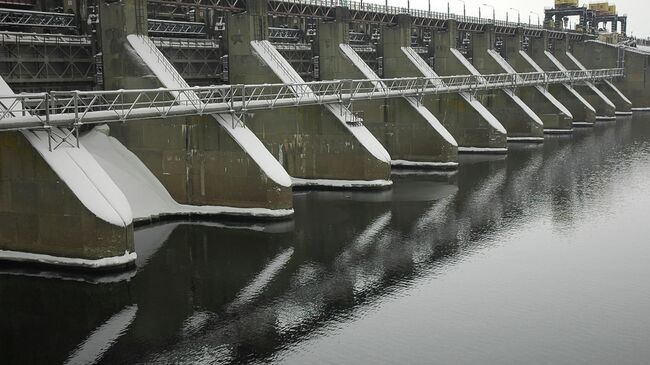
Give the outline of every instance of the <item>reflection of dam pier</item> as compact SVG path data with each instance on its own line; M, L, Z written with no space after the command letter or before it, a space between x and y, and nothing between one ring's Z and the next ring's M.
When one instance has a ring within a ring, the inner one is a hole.
M460 153L505 154L510 142L543 143L545 134L571 134L574 126L591 126L647 107L646 56L642 51L598 43L585 34L443 14L337 1L213 1L209 3L126 0L90 6L86 1L65 2L65 14L48 11L57 1L45 1L25 9L29 2L0 9L0 47L6 55L0 62L0 259L96 269L132 266L136 263L133 226L163 219L220 217L283 220L294 215L293 187L353 190L391 189L391 169L456 170ZM498 175L489 189L506 182Z
M557 137L540 146L513 146L510 158L471 162L469 168L458 171L459 187L425 178L396 178L396 193L381 202L358 194L350 199L347 192L309 192L296 196L294 226L279 222L267 224L216 224L168 223L138 228L134 234L138 252L138 273L128 281L100 284L3 275L0 323L11 323L11 317L33 318L0 336L3 343L14 344L0 354L0 362L34 363L49 360L70 361L82 353L107 363L138 362L226 361L239 362L269 358L290 344L310 338L337 318L351 318L361 315L376 303L416 284L427 271L444 275L445 268L491 248L489 238L497 232L516 231L544 206L553 222L562 229L576 219L585 219L564 214L568 206L583 203L585 196L602 194L595 186L580 191L569 187L589 185L594 174L606 167L609 154L620 153L623 144L633 140L636 132L630 122L598 126L592 131L578 131L572 139ZM25 350L35 342L40 343L56 334L66 340L37 352ZM97 348L89 345L98 332L111 340L110 345ZM68 317L56 316L58 308L70 308ZM566 164L568 153L583 156ZM42 318L29 317L32 312L46 313ZM421 200L412 199L414 195L428 196ZM111 339L111 333L120 333L119 338ZM30 330L42 328L36 336ZM27 337L34 341L19 341Z

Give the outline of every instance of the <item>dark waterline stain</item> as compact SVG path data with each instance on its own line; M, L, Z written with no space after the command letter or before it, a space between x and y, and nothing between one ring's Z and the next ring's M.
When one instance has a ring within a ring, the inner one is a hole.
M463 156L458 173L394 175L394 188L379 192L303 191L294 194L295 220L265 224L175 222L140 228L136 231L137 271L121 277L76 280L51 274L0 269L0 364L58 363L232 363L255 362L316 363L647 363L650 359L650 264L649 226L650 200L650 114L638 114L589 129L577 129L573 136L548 136L543 145L511 145L507 158Z

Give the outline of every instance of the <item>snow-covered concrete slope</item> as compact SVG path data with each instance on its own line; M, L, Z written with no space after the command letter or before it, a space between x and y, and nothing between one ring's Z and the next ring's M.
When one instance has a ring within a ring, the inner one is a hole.
M65 142L51 152L49 148L49 135L43 131L23 131L22 133L39 154L57 175L68 187L88 210L99 218L113 225L125 227L132 223L132 213L131 208L125 196L82 144L78 149L76 139L73 135L67 138L74 147ZM0 76L0 95L14 95L13 91ZM53 134L66 135L69 131L53 127ZM15 108L20 109L23 108L17 102ZM54 145L58 144L59 139L55 137Z
M590 82L585 82L586 86L590 89L597 95L598 95L600 99L611 107L615 109L615 105ZM551 53L548 51L544 52L547 57L555 66L558 70L563 71L568 71L564 65ZM588 103L581 95L580 98L581 100L592 108L595 113L595 108ZM610 119L610 117L600 116L596 116L596 119ZM580 94L574 91L578 95Z
M593 91L595 93L608 104L615 109L614 103L603 93L591 82L586 83ZM589 70L570 52L565 52L566 56L581 70ZM617 88L612 85L612 86L622 97L625 100L631 104L631 103Z
M77 140L73 135L67 138L73 146L64 143L50 152L50 137L45 131L21 131L23 135L53 171L77 198L84 207L98 218L110 224L120 227L126 227L132 224L133 219L130 205L122 192L84 146L75 147ZM0 250L0 258L8 261L39 263L92 269L127 265L135 261L137 257L135 252L126 252L122 255L97 259L86 259L16 251ZM19 109L23 106L10 99L3 99L4 105L0 105L0 112L4 112ZM0 76L0 95L7 96L14 95L13 91ZM52 128L53 135L66 135L69 131L58 128ZM54 145L58 144L60 139L53 141Z
M220 123L229 134L256 163L261 170L273 181L282 186L291 186L291 179L286 171L247 127L243 126L239 123L231 123L233 116L229 114L215 114L211 116ZM164 86L173 89L184 89L191 88L173 66L148 37L140 35L128 35L127 39L136 52ZM180 100L201 103L198 96L191 92L185 92L180 95Z
M458 94L475 110L494 128L501 133L506 134L506 130L493 114L488 111L479 101L467 92L463 92ZM438 78L439 76L435 72L417 53L417 52L410 47L402 47L402 50L407 57L418 69L425 77L432 78ZM469 150L463 147L459 147L459 151L464 150L468 152L480 152L480 150ZM477 72L470 63L469 66Z
M458 94L494 128L504 134L506 134L505 129L492 113L489 112L486 107L470 94L466 92L462 92ZM401 47L402 51L407 57L418 69L425 77L435 79L439 77L435 72L417 53L412 47ZM458 150L464 152L491 152L499 149L489 148L465 147L459 147ZM444 83L441 81L435 81L437 82Z
M133 207L134 220L139 221L171 215L234 215L264 217L280 217L292 214L292 209L242 208L223 206L203 206L185 205L177 203L160 182L138 157L125 147L118 140L109 136L107 125L95 128L81 137L81 142L122 190Z
M536 123L541 126L543 126L543 122L511 89L504 89L506 95L520 107L526 114L531 119ZM477 76L481 76L481 74L469 61L458 49L452 48L451 52L464 66L470 73L472 75ZM496 61L503 66L502 63L508 64L505 60L503 60L499 54L495 52L490 53L488 49L488 51L493 57L498 56L503 62ZM504 71L508 72L507 67ZM502 127L505 134L505 128Z
M451 145L456 147L458 146L457 142L454 138L432 113L418 102L416 98L412 97L404 97L408 102L431 126L445 141ZM354 49L347 44L341 43L340 48L343 53L363 74L365 78L372 80L377 80L381 78L372 69L358 54ZM382 88L387 89L386 85L379 81L376 84Z
M592 112L595 113L595 108L590 104L576 91L568 84L562 84L566 89L586 107ZM538 72L543 72L545 71L524 51L520 49L519 53L526 62L531 66Z
M345 128L349 130L358 141L377 159L390 164L390 156L388 152L366 127L361 125L351 125L347 123L349 111L344 106L337 104L329 104L325 106L341 123ZM253 49L273 71L282 82L287 84L304 83L302 78L275 48L274 46L267 41L252 41L251 45ZM300 90L296 89L293 92L310 95L311 91L307 86L300 86ZM294 179L294 183L302 184L307 182L303 179Z

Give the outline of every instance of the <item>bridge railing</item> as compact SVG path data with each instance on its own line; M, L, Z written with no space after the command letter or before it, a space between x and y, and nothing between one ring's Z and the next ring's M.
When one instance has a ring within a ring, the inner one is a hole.
M218 113L235 113L244 114L250 111L285 107L340 103L348 103L358 100L378 99L397 97L421 97L425 95L480 91L560 83L578 83L586 81L607 80L623 76L623 69L601 69L603 70L541 72L517 74L471 75L430 78L407 78L322 81L290 84L226 85L172 89L161 88L155 89L99 91L55 91L47 93L24 94L0 96L0 130L36 129L56 126L73 128L82 125L145 119Z

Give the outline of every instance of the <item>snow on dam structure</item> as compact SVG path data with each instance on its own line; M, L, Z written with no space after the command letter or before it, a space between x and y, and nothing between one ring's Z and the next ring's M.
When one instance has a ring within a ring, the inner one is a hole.
M295 189L382 190L356 193L371 202L393 195L391 174L421 174L452 179L459 166L459 153L507 154L509 143L543 143L546 134L572 133L574 126L590 126L650 108L648 93L650 54L642 48L604 44L586 35L464 18L429 13L343 2L249 0L229 3L229 9L169 14L143 10L158 7L160 2L125 0L99 4L99 23L74 24L64 30L23 17L25 24L7 24L9 18L0 19L4 53L0 63L0 260L92 270L128 269L114 278L130 278L153 251L137 227L162 221L218 220L201 224L245 227L244 218L292 231ZM290 249L278 256L250 287L262 287L295 254ZM134 307L115 317L128 328ZM486 194L504 182L500 174L486 188ZM193 16L195 21L162 18ZM185 3L182 7L197 9L204 5ZM60 14L68 20L85 14ZM244 291L239 302L246 303L250 296ZM21 14L40 12L20 9ZM386 222L380 218L376 230Z
M257 111L247 119L247 125L262 141L270 152L279 159L293 180L294 186L309 186L329 188L367 188L383 189L390 186L390 155L362 123L355 123L356 116L343 104L333 105L317 105L283 109L280 113L272 110ZM252 2L245 13L227 15L230 82L238 84L273 83L303 83L302 79L289 64L266 39L268 26L266 2Z
M361 100L353 102L353 109L363 114L364 123L377 139L388 149L391 156L391 164L395 167L445 169L452 169L457 167L458 144L456 140L430 111L416 97L400 97L380 100ZM346 41L349 28L345 12L338 11L336 20L327 22L321 21L318 25L319 40L318 45L320 79L324 80L343 79L361 79L376 80L380 78ZM388 86L382 82L369 81L381 90L388 90Z

